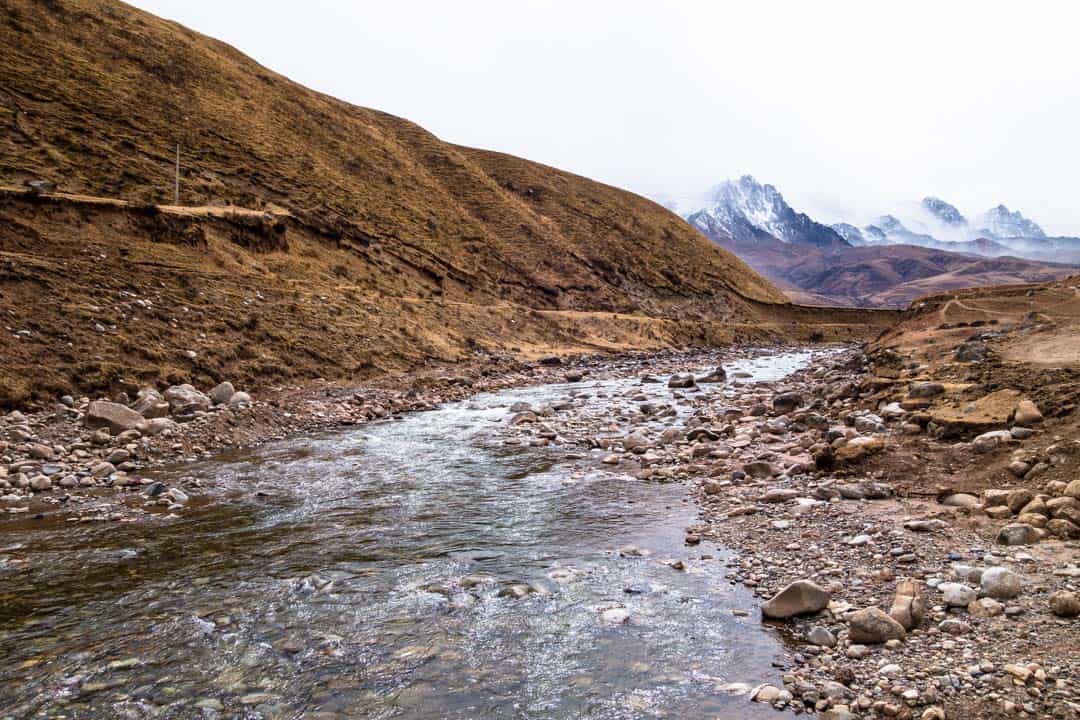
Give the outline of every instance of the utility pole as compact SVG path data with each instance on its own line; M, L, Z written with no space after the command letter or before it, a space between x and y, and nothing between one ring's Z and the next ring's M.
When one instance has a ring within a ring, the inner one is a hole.
M177 142L176 151L175 174L174 199L174 205L179 206L180 202L180 144Z

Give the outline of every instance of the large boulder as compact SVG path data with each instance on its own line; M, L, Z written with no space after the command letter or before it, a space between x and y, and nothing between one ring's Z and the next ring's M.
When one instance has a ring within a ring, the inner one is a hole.
M983 433L974 438L972 442L973 449L977 452L984 453L991 452L1003 444L1012 441L1012 434L1007 430L996 430Z
M964 362L979 362L985 359L988 352L988 348L985 342L974 340L962 343L956 350L954 356L957 361Z
M1080 596L1075 592L1065 590L1061 590L1052 594L1049 599L1049 605L1052 613L1057 616L1065 618L1074 618L1080 616Z
M1004 427L1014 413L1017 403L1021 396L1017 390L1003 389L982 397L974 401L954 401L929 410L930 423L934 430L934 434L943 438L964 438Z
M236 391L231 382L224 381L213 388L208 395L211 401L216 405L223 405L229 403Z
M1043 419L1043 415L1035 403L1028 399L1024 398L1018 402L1014 415L1013 422L1022 426L1027 426L1041 422Z
M1006 600L1014 598L1020 595L1022 591L1022 583L1019 575L1004 567L990 567L983 572L980 583L982 595L999 600Z
M188 417L193 415L197 412L204 412L210 409L211 401L209 397L189 384L171 386L165 391L164 396L169 403L173 415L177 417Z
M999 544L1010 546L1026 545L1036 543L1044 537L1045 533L1040 529L1026 523L1012 523L1004 526L1000 529L996 539Z
M763 617L775 619L784 619L800 615L819 612L827 607L830 600L830 593L810 580L800 580L790 584L784 588L762 606Z
M1053 535L1063 540L1073 540L1080 539L1080 525L1064 518L1055 518L1048 522L1046 528Z
M1006 505L1013 514L1019 514L1023 509L1027 505L1034 500L1035 495L1032 490L1025 488L1018 488L1008 492L1006 499Z
M88 428L95 429L103 428L108 429L111 434L116 435L128 430L145 430L145 418L133 409L124 405L105 400L97 400L90 403L84 418L84 423Z
M880 644L892 639L905 639L906 631L901 624L877 607L871 607L854 612L848 617L849 627L849 639L852 643L861 644Z

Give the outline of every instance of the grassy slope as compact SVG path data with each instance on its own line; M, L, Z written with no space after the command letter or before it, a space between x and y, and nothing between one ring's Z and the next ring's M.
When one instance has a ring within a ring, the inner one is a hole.
M116 2L89 0L13 0L0 9L0 71L4 78L3 123L19 129L0 139L0 182L16 182L30 175L52 178L66 191L160 202L170 199L173 143L180 142L189 161L183 183L185 204L229 203L253 207L276 203L314 226L323 227L357 245L376 244L492 296L543 306L573 308L583 305L633 310L636 302L656 302L670 296L713 296L727 288L757 299L784 302L783 296L731 255L714 252L671 213L638 196L525 161L447 144L410 122L315 93L269 71L224 44Z
M173 145L184 147L183 203L277 209L288 216L277 221L166 213L62 199L0 198L0 310L8 319L0 349L0 405L11 405L69 390L96 392L160 379L207 383L227 376L252 387L293 378L350 377L504 352L517 354L668 346L804 333L808 322L825 322L828 336L849 337L869 316L835 318L824 312L790 321L785 296L736 258L707 241L670 212L639 196L525 160L446 144L412 123L312 92L254 63L227 45L119 3L99 0L7 0L0 13L0 185L48 177L63 191L146 203L170 200Z

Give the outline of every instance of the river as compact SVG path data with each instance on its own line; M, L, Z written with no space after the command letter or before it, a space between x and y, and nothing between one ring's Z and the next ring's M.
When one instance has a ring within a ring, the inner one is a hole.
M376 424L266 445L156 472L161 479L197 478L207 486L180 517L122 524L39 523L0 530L0 716L90 718L693 718L769 717L776 712L726 690L731 683L775 682L785 647L776 632L761 624L753 596L725 580L724 547L684 545L684 529L698 514L682 484L646 482L600 464L598 452L575 446L512 444L505 433L510 403L570 401L582 415L601 415L629 390L670 402L668 387L627 378L509 390ZM778 379L811 360L808 352L735 360L726 370L744 373L743 382Z

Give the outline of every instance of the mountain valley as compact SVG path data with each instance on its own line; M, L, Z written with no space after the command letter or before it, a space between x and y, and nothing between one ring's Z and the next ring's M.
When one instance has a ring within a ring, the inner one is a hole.
M990 210L971 225L955 207L939 199L927 196L920 205L923 221L904 221L893 215L884 215L861 227L848 223L825 225L791 208L774 186L760 183L750 176L723 183L709 192L703 208L688 211L678 207L689 223L719 245L731 251L783 288L793 300L812 304L902 308L921 295L968 287L1050 281L1075 273L1080 264L1080 238L1049 238L1037 224L1001 205Z

